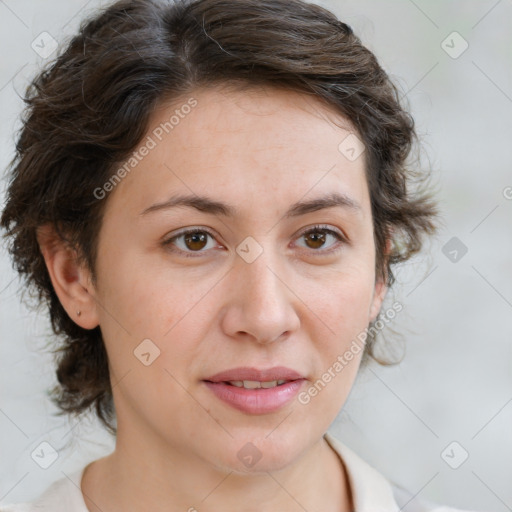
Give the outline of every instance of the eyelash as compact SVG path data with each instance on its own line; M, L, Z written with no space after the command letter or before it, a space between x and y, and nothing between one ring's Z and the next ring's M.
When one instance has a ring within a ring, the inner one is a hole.
M320 232L326 234L330 234L336 237L338 241L338 244L334 244L335 246L327 250L317 249L319 250L309 249L310 251L319 255L319 256L336 253L341 249L341 245L348 243L348 240L339 232L321 225L316 225L302 232L297 238L300 238L311 233L316 233ZM172 241L189 234L206 233L213 239L215 239L215 235L208 229L204 228L189 228L183 230L166 239L162 242L162 246L169 247L172 252L184 254L185 257L200 257L202 253L206 253L208 251L185 251L172 247Z

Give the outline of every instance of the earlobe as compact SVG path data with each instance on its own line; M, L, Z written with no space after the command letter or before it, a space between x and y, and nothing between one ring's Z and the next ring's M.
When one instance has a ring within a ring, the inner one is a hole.
M40 249L45 261L53 287L63 307L74 322L84 329L94 329L99 323L96 301L94 295L95 291L91 281L90 272L79 261L75 250L70 247L67 243L58 236L52 226L46 225L38 228L37 237Z

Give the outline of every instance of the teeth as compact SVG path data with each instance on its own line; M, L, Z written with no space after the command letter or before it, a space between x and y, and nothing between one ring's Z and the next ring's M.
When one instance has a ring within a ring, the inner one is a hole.
M243 381L229 381L229 385L230 384L237 387L242 387L246 389L271 388L283 384L288 381L284 380L264 381L266 382L254 381L245 380Z
M247 389L255 389L260 388L262 387L262 383L258 381L254 381L244 380L243 383L243 387Z

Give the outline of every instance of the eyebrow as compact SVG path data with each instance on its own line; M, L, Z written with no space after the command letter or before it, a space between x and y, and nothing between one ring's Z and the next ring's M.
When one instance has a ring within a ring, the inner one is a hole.
M212 199L206 196L192 195L176 195L163 202L154 204L143 210L139 215L144 215L152 212L169 209L177 207L189 207L194 208L201 212L228 217L234 217L239 210L235 207ZM331 193L324 196L305 201L299 201L293 204L284 215L284 218L291 218L328 208L337 207L341 207L355 211L361 211L361 205L353 199L344 194L338 193Z

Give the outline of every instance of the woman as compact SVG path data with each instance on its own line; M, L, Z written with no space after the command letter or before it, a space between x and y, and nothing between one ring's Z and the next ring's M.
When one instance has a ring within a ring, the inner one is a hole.
M55 62L35 79L27 94L27 115L17 146L7 200L1 219L17 269L47 302L53 329L62 341L55 400L63 410L75 415L92 408L117 438L114 452L53 485L34 503L2 507L2 511L43 510L74 512L161 510L362 511L441 510L417 500L372 468L327 431L345 403L358 371L372 355L378 318L388 289L393 283L393 266L421 250L422 235L434 232L435 205L427 193L411 193L412 170L405 164L415 137L413 118L400 106L397 91L374 57L345 24L321 7L296 0L208 0L169 2L122 0L87 21Z

